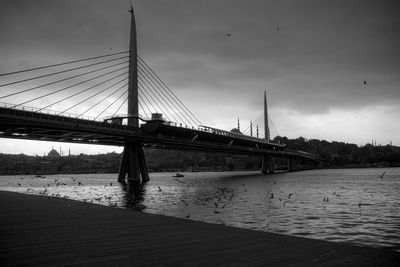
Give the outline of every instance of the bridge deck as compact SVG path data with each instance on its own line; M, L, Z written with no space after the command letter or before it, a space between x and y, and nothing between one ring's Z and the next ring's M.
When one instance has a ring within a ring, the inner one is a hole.
M284 146L277 144L271 143L261 139L228 135L222 135L194 129L161 125L155 130L143 124L141 128L137 128L105 122L79 119L56 115L39 113L25 110L13 109L0 107L0 137L7 138L62 142L106 145L123 146L126 141L139 141L146 145L163 148L193 150L256 155L267 154L279 157L293 157L304 158L315 160L316 156L311 154L295 151L283 150Z
M400 254L389 250L348 245L235 228L120 209L61 199L6 192L0 192L0 212L7 215L0 220L0 259L4 266L144 266L278 266L396 266L400 260Z

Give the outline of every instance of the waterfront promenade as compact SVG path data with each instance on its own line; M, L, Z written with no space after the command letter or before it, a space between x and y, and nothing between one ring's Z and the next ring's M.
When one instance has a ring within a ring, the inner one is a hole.
M114 266L218 266L343 266L396 266L400 261L400 254L390 250L356 246L248 230L133 211L50 197L29 195L0 191L0 210L1 214L0 227L0 260L3 266Z

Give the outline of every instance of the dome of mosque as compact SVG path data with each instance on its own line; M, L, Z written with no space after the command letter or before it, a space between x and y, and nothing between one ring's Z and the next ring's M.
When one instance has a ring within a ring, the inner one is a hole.
M241 134L242 134L239 129L235 128L234 128L229 131L231 132Z
M52 149L48 154L49 157L60 157L60 154L54 149Z

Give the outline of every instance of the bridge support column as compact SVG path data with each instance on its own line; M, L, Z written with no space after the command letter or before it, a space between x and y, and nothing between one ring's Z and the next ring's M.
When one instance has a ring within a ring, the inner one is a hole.
M119 171L118 181L122 183L126 182L126 178L129 182L140 183L144 183L149 181L149 177L143 149L142 144L134 142L126 142L124 148Z
M265 174L270 174L274 173L273 165L272 161L272 157L268 155L263 155L262 166L262 173Z
M288 171L296 171L296 162L294 158L288 158Z

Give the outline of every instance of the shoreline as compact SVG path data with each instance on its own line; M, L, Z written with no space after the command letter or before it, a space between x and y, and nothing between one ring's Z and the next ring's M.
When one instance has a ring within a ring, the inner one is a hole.
M0 212L7 215L0 222L0 232L2 239L0 249L4 266L25 265L68 265L103 266L116 265L120 266L145 265L230 265L246 266L261 265L311 265L326 266L339 265L396 266L400 260L400 253L387 249L351 245L346 243L337 243L231 227L128 210L57 198L0 191Z
M357 169L377 169L381 168L383 169L390 168L388 169L395 168L400 168L400 164L399 166L353 166L333 167L311 168L299 169L294 171L290 171L286 170L276 169L273 174L287 173L294 172L310 171L315 170L334 170ZM239 169L235 170L204 170L188 171L182 170L170 171L166 171L148 172L151 173L170 173L172 174L177 172L182 173L190 173L215 172L219 173L224 172L259 172L262 176L261 170L257 169ZM77 173L65 173L59 172L61 173L43 173L37 174L39 173L17 174L0 174L0 176L33 176L37 175L41 176L54 175L68 175L91 174L107 174L118 175L118 173L112 172L95 172L81 173L83 172ZM41 177L34 177L37 178L43 178Z

